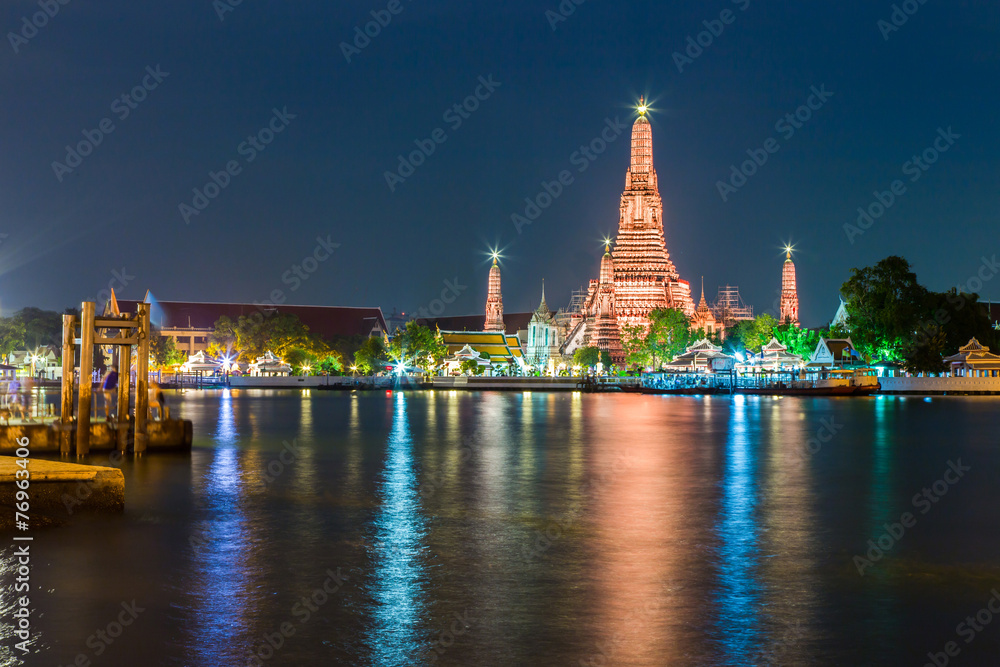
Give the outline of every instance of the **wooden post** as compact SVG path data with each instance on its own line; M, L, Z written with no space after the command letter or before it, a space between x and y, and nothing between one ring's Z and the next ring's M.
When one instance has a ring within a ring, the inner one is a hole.
M123 453L127 448L129 429L130 379L131 345L118 345L119 363L117 422L118 450ZM120 337L128 337L128 330L123 330Z
M95 309L95 302L83 302L81 310L81 350L79 400L76 439L78 458L89 454L92 389L92 379L95 329L94 331Z
M148 389L148 370L150 331L150 314L148 304L141 303L137 305L138 335L138 346L136 364L137 371L136 384L135 431L135 454L140 455L145 452L147 445Z
M71 429L73 418L75 335L76 318L72 315L66 314L63 318L62 375L61 398L61 413L60 452L62 456L68 456L71 449Z

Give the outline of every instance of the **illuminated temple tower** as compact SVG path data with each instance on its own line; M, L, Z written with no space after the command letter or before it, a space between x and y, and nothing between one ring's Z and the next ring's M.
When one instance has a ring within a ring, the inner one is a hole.
M615 268L614 260L610 250L610 241L607 240L604 254L601 262L600 275L594 296L593 309L594 322L592 340L593 345L603 351L607 351L615 363L620 363L624 361L624 352L621 344L616 303Z
M792 247L786 247L786 259L783 265L782 276L782 284L780 300L780 319L781 324L788 322L799 327L798 309L799 305L797 293L796 276L795 266L791 259Z
M501 292L501 284L500 273L497 261L498 257L497 253L493 253L493 264L490 270L488 284L488 294L486 304L485 331L505 331L505 327L503 319L503 306Z
M608 351L615 363L623 363L622 338L623 326L649 326L649 312L657 308L678 308L698 326L718 332L721 328L708 315L707 305L699 315L696 311L688 282L680 279L666 249L662 217L663 211L657 184L657 176L652 164L652 140L650 124L646 116L647 108L641 99L632 133L630 166L626 174L625 189L621 197L619 227L614 249L610 252L610 240L606 244L599 279L591 279L586 295L578 309L571 314L566 337L561 347L561 354L570 355L580 347L593 346Z
M655 308L680 308L690 318L696 314L688 283L680 279L666 249L663 225L663 210L652 157L652 134L644 102L640 100L639 117L633 125L631 144L631 163L626 175L625 189L621 197L619 229L613 252L616 314L619 325L648 325L648 313Z

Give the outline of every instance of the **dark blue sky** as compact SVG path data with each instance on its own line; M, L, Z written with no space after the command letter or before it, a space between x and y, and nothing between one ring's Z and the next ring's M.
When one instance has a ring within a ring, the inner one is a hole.
M601 236L615 232L629 146L623 134L580 173L572 154L599 135L608 118L630 123L639 93L652 98L655 164L664 203L668 249L683 277L696 289L703 275L710 300L719 284L736 284L759 312L771 308L779 285L783 241L796 242L802 320L816 326L831 319L847 272L893 253L910 258L922 282L935 289L966 283L998 248L1000 4L983 0L929 1L885 40L877 22L892 15L892 2L766 3L759 0L672 3L587 0L553 30L545 11L558 11L559 2L409 2L349 64L340 46L389 2L269 2L246 0L220 18L211 1L160 3L71 1L26 41L12 38L40 5L18 0L0 10L0 80L5 93L0 111L0 302L4 315L27 304L59 309L95 297L112 281L128 282L118 293L137 299L148 288L165 300L263 301L276 289L293 303L420 308L439 296L447 280L468 286L444 314L483 312L490 245L502 245L505 309L534 309L543 277L550 305L561 305L598 270ZM510 218L565 168L575 181L520 235ZM781 148L724 203L716 185L771 136ZM392 193L383 175L439 127L448 138ZM232 159L241 170L208 206L186 224L178 208ZM843 229L898 178L907 189L852 245ZM115 129L71 172L57 176L52 165L107 117ZM727 8L733 21L681 73L672 57ZM807 101L812 86L824 86L834 95L788 139L774 123ZM903 171L904 163L934 144L939 127L961 135L915 183ZM476 90L480 75L501 84L458 128L442 114ZM341 245L297 288L287 272L317 249L317 235ZM270 123L275 107L294 115L262 152L240 145ZM133 110L116 101L156 69L169 73ZM1000 299L1000 278L983 286L983 295Z

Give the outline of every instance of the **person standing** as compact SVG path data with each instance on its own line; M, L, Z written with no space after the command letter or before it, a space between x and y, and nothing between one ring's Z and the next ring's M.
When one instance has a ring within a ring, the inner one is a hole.
M116 399L118 379L117 367L112 365L108 370L103 379L101 388L104 395L104 407L106 420L110 421L110 411L112 403Z

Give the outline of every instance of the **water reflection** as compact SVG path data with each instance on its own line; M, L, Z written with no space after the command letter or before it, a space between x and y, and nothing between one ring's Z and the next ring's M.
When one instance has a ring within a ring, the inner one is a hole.
M373 664L379 667L391 667L415 664L421 645L419 628L425 605L425 572L421 558L427 529L420 511L410 432L406 409L406 398L403 392L396 392L392 428L387 445L385 468L381 474L378 495L382 504L374 523L375 528L373 593L374 601L373 618L374 626L368 639L372 652Z
M195 493L200 500L204 513L204 520L194 527L189 543L192 553L192 564L195 628L192 644L192 651L202 659L218 656L218 647L230 645L235 637L248 636L254 612L251 575L254 568L250 560L249 529L241 499L246 490L241 467L238 430L232 398L228 390L223 390L220 397L218 423L214 436L216 449L206 471L194 464L192 477L196 480Z
M719 586L716 592L719 611L720 639L724 653L736 664L749 653L755 652L759 644L759 606L760 586L757 580L757 572L759 555L755 481L757 464L754 444L748 434L747 399L742 395L733 396L728 440L726 444L726 463L723 484L723 494L717 533L720 540L719 551ZM759 401L754 401L755 407L759 407Z

